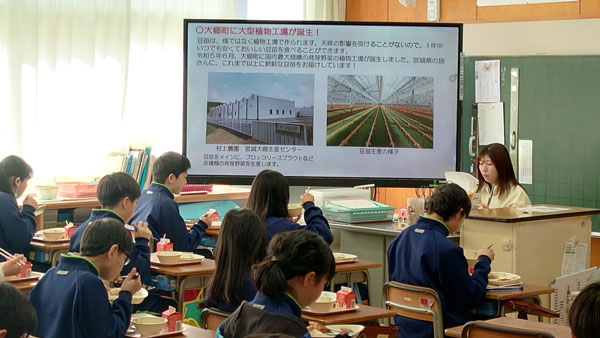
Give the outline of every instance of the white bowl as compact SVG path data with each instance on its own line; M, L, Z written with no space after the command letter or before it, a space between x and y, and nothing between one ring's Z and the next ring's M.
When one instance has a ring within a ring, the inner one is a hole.
M297 203L291 203L289 204L288 205L288 215L291 217L295 217L301 215L303 208L301 204Z
M470 268L474 268L474 267L477 262L478 261L477 256L478 251L465 249L464 251L464 255L467 260L468 266Z
M160 262L164 264L173 264L178 263L182 254L182 252L176 251L160 251L155 253Z
M131 323L135 325L137 332L144 336L151 336L160 334L164 328L167 321L166 318L151 316L146 317L139 317L131 319Z
M65 229L61 227L57 228L53 228L41 230L40 232L43 238L43 239L53 241L61 240L65 234Z
M317 300L313 304L309 305L310 312L329 312L334 306L336 302L336 294L332 292L323 291Z
M139 304L148 296L148 292L146 289L142 288L136 292L132 297L132 299L131 303L134 304ZM113 288L109 290L108 294L108 298L110 302L112 302L116 299L118 298L119 292L122 290L119 288Z

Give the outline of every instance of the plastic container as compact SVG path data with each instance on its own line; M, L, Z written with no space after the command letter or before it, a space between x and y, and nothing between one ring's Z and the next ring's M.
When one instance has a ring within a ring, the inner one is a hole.
M44 185L42 186L36 186L36 190L37 192L36 197L40 200L54 200L57 198L57 194L59 187L56 185Z
M96 197L96 192L98 183L80 182L57 182L58 188L58 196L63 197L71 198L75 198Z
M378 221L392 221L396 207L391 207L384 204L373 201L371 202L378 207L368 208L353 208L353 209L334 203L336 202L326 201L323 210L324 216L329 220L333 220L348 223L373 222Z

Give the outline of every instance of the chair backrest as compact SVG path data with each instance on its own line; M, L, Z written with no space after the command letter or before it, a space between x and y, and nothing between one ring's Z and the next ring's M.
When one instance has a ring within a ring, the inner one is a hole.
M405 317L419 320L432 322L435 338L444 338L443 326L442 305L439 296L435 290L430 288L406 284L392 281L384 284L384 296L386 308L395 311L397 315Z
M214 308L205 308L202 312L200 318L200 328L216 331L223 321L229 317L232 313L222 311L218 309Z
M508 327L487 323L480 321L472 321L465 324L461 334L462 338L513 338L528 337L551 338L555 338L555 336L550 333L541 331Z

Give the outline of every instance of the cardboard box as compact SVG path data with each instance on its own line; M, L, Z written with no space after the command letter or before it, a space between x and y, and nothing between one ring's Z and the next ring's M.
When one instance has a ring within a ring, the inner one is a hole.
M162 239L157 243L156 247L156 251L173 251L173 243L171 243L169 239Z
M350 288L346 287L341 287L341 289L337 292L336 293L336 304L337 308L343 309L347 309L354 308L356 304L356 295Z
M182 314L178 312L172 307L170 305L169 309L162 312L162 318L163 318L167 319L167 323L166 325L168 329L168 332L172 332L176 331L181 330L182 326Z

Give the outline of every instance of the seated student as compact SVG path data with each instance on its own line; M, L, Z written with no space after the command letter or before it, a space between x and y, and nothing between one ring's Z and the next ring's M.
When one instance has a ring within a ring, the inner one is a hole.
M468 265L462 249L447 238L449 234L458 230L470 211L471 205L467 193L457 184L447 184L438 187L434 192L429 202L427 216L421 216L416 223L403 231L392 241L387 254L389 265L389 280L419 286L428 287L436 290L442 303L444 328L461 325L472 319L468 312L484 298L491 262L495 256L492 249L480 249L478 253L478 262L471 277L468 271ZM405 317L395 316L395 323L399 328L398 337L433 337L433 327L431 323L412 319Z
M80 243L82 235L89 224L98 219L107 218L111 218L120 222L124 225L131 217L136 207L137 200L140 196L140 189L138 184L132 176L122 172L118 172L103 176L98 184L97 191L97 197L103 209L93 209L90 218L81 224L71 236L69 252L79 252L80 248ZM137 225L137 231L134 231L135 240L135 244L132 250L129 254L131 258L131 263L124 267L122 274L127 274L134 266L140 275L145 276L150 273L150 249L148 244L152 234L146 222L139 222Z
M32 169L24 160L17 156L11 155L3 159L0 163L0 247L6 250L12 254L17 253L25 253L36 231L36 223L34 213L38 206L36 201L32 196L27 196L23 201L22 211L20 211L16 199L20 197L26 189L29 180L32 176ZM4 257L0 257L0 261L4 261Z
M83 233L79 254L71 253L62 255L58 266L50 269L40 280L30 293L29 298L37 312L39 324L33 335L40 337L123 337L128 329L133 308L131 302L132 297L142 286L134 267L122 283L120 293L111 306L106 289L101 279L111 281L116 279L128 259L127 254L132 249L133 241L130 232L124 228L122 222L113 218L104 218L92 222Z
M216 337L244 337L251 334L268 333L282 333L297 337L309 337L307 328L301 317L301 309L313 303L320 295L326 283L331 280L335 272L335 262L332 253L327 244L323 239L313 232L299 230L286 232L275 235L269 245L266 260L253 267L253 278L256 286L259 291L251 303L244 302L229 318L225 320L217 331Z
M255 212L266 224L267 244L275 234L282 232L301 229L310 230L319 234L330 245L333 241L333 237L327 220L323 215L322 210L314 205L314 196L308 193L301 196L301 203L304 209L304 219L307 226L301 226L289 219L289 218L297 215L288 215L289 191L289 186L287 181L283 175L276 171L268 170L264 170L254 178L247 203L247 207Z
M0 338L9 338L26 337L33 332L37 324L37 319L35 310L24 294L11 284L5 282L0 284L0 313Z
M482 207L493 208L513 207L532 204L526 192L516 179L509 153L504 145L498 143L494 143L485 146L481 149L478 159L478 175L479 183L476 192L481 193Z
M8 260L1 266L0 271L0 282L4 282L6 276L10 276L18 274L21 270L21 266L18 263L26 260L22 254L15 254L13 258Z
M264 257L266 244L266 235L263 223L253 211L245 209L231 209L223 218L216 248L215 259L216 270L214 275L208 283L205 301L208 307L214 307L226 312L233 312L244 301L251 301L255 296L257 292L251 277L251 266L262 261Z
M571 329L573 338L597 338L600 331L600 282L596 282L585 287L577 296L573 302L568 313L569 325Z
M164 234L173 244L174 250L191 252L197 248L208 227L212 224L212 219L208 213L202 216L198 222L188 231L185 222L180 214L179 207L174 198L174 194L179 194L187 182L187 171L191 166L190 161L183 155L173 152L167 152L156 159L152 167L153 183L143 191L130 222L147 221L154 237L161 238Z

